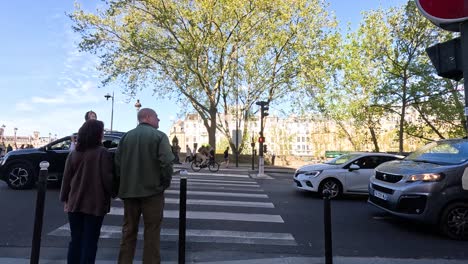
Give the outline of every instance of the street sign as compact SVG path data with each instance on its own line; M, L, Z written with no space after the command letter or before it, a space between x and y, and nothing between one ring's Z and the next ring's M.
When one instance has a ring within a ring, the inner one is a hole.
M416 0L417 6L422 14L437 26L447 30L451 31L460 32L460 27L459 23L468 20L468 1L462 0Z
M242 137L243 135L242 130L237 130L235 130L235 129L231 131L231 135L232 139L234 145L236 145L236 131L237 131L237 142L238 146L241 145L243 139Z

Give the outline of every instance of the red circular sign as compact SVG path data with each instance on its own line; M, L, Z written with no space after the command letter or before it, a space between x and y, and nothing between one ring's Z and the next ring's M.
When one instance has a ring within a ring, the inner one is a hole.
M459 31L459 23L463 21L468 20L468 0L416 0L417 5L421 13L432 22L436 25L445 29L453 31Z

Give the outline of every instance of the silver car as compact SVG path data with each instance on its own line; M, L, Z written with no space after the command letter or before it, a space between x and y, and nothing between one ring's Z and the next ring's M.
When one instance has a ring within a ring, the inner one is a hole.
M392 214L406 218L422 221L439 226L441 232L454 239L467 240L468 238L468 139L452 139L450 140L443 140L431 143L412 153L403 160L397 160L382 164L375 169L375 175L371 177L369 187L369 203Z

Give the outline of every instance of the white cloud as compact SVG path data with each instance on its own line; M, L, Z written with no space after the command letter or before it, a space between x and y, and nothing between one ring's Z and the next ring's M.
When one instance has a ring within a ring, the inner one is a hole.
M34 107L30 104L26 102L22 101L24 102L18 102L15 107L17 111L33 111L34 109Z
M81 85L80 90L84 92L88 91L92 89L97 88L97 86L94 82L90 81L86 81L85 83Z
M48 98L44 97L32 97L31 100L32 103L47 104L61 104L65 103L65 98L61 97L63 96L59 96L57 97L52 97Z

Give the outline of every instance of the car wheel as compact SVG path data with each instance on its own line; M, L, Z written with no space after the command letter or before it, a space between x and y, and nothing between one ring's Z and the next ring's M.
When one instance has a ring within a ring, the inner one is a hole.
M327 190L330 192L330 198L335 198L340 196L342 192L342 188L340 183L337 180L333 179L326 179L322 181L319 188L319 193L322 197L324 191Z
M30 187L32 186L34 179L34 173L30 165L26 163L22 162L18 162L20 163L15 163L9 166L8 170L7 183L10 188L18 190L31 188Z
M442 214L440 224L440 228L442 233L446 235L452 239L459 240L468 240L468 202L458 202L449 205L445 208Z

